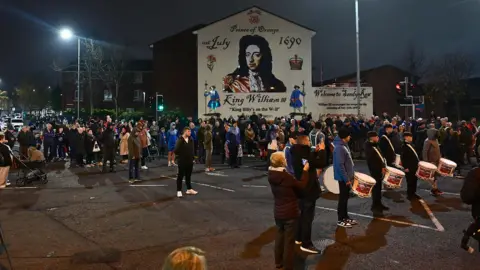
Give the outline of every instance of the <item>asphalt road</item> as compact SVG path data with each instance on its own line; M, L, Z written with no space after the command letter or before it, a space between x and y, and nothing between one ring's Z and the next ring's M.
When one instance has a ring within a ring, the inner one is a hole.
M259 161L247 161L244 168L234 169L218 166L216 173L208 175L196 164L193 179L198 195L176 199L175 168L167 168L164 161L155 161L149 170L140 172L143 181L134 186L127 184L127 172L121 164L115 174L101 174L98 168L70 169L63 163L49 164L49 183L44 186L35 183L25 188L9 188L0 191L0 219L9 252L13 259L14 269L96 269L160 269L167 254L175 248L189 244L206 250L209 269L262 269L274 269L273 246L276 231L273 220L273 200L264 172L254 167ZM371 199L352 198L349 202L350 215L359 221L359 225L351 229L336 228L336 195L325 192L317 202L316 217L314 221L312 237L318 245L330 244L322 255L306 255L298 251L297 262L299 269L478 269L480 262L480 252L469 254L459 248L461 233L471 220L469 206L463 205L458 195L463 180L454 178L442 178L438 186L447 193L441 197L435 198L429 195L426 184L421 182L419 194L424 198L425 204L408 202L404 189L384 192L383 202L391 208L383 218L374 218L370 210ZM355 170L366 172L365 162L358 161ZM4 253L0 260L4 266L8 266ZM432 211L431 217L425 208ZM478 249L477 242L472 246Z

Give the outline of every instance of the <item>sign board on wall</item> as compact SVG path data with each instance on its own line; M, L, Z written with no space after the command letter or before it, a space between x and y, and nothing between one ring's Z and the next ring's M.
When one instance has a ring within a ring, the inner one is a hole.
M307 99L307 106L314 108L316 108L313 113L313 117L324 117L328 114L343 117L351 115L357 115L358 111L358 104L356 87L321 87L313 89L313 96L308 98ZM360 93L360 113L364 116L369 116L373 115L373 87L362 87Z
M204 105L210 100L210 96L203 98L205 92L212 86L216 86L219 95L220 107L216 110L225 117L238 115L242 113L249 114L256 112L270 117L288 114L294 110L290 107L290 98L295 85L302 87L303 81L305 85L305 92L312 93L311 37L315 34L311 31L257 8L252 8L210 25L197 31L198 39L198 115L202 115L211 111ZM299 98L302 103L305 99Z

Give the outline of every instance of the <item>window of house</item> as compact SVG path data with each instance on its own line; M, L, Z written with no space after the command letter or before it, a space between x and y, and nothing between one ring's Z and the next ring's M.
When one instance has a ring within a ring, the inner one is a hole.
M134 95L133 100L136 101L142 101L143 99L143 91L138 89L136 90L134 90Z
M134 75L134 83L141 84L139 83L143 83L143 74L140 72L135 72Z
M78 99L79 95L79 93L78 95L79 91L77 90L75 90L74 101L79 101L77 100L83 101L83 93L81 90L80 93L80 99Z
M110 89L105 89L104 92L104 101L112 101L113 97L112 92Z

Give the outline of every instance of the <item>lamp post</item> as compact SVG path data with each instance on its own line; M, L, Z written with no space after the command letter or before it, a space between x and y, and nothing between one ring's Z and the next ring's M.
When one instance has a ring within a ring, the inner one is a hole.
M77 122L80 118L80 67L81 61L80 57L81 51L81 39L79 36L75 36L72 30L71 30L67 28L63 28L65 29L61 29L59 33L60 37L64 40L69 40L73 38L77 38Z
M361 89L360 76L360 54L359 33L359 1L355 0L355 11L356 31L356 58L357 78L356 83L357 103L357 113L359 117L361 113L360 106L360 93Z

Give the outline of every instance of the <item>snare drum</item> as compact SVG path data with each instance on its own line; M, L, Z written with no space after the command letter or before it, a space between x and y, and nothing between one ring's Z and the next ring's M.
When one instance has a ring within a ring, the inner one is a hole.
M383 182L387 187L392 188L400 188L401 186L402 181L405 175L405 173L395 168L387 166L386 168L387 170L384 177Z
M456 163L450 160L443 158L441 158L439 162L439 167L438 165L437 171L440 175L445 176L453 176L453 174L457 165Z
M352 188L352 192L361 198L366 198L371 197L371 192L373 188L376 183L375 179L365 174L361 173L355 172L354 178L354 182Z
M431 184L433 184L434 177L436 172L437 168L434 164L428 163L429 162L420 161L418 165L418 169L417 170L416 175L418 178Z

